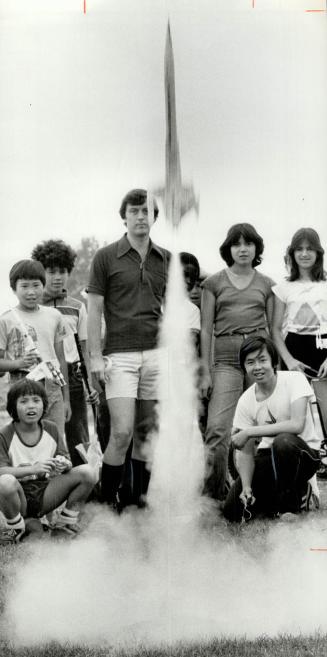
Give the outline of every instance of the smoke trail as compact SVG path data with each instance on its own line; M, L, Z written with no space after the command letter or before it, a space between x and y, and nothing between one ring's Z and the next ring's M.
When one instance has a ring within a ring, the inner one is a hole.
M58 543L47 541L23 545L24 560L17 563L15 576L8 589L8 602L4 626L9 639L24 645L39 644L53 640L80 644L121 645L131 648L138 644L170 643L221 636L254 638L259 635L275 636L280 633L307 634L326 629L327 578L326 553L311 552L310 548L327 546L327 534L324 519L312 514L289 526L273 521L262 526L269 531L255 533L249 524L241 530L230 529L222 519L216 518L213 525L201 526L201 484L203 473L202 445L196 424L195 364L192 355L189 332L183 310L185 295L178 257L173 257L169 279L167 301L162 329L162 351L164 374L161 381L160 426L154 450L148 510L132 509L118 517L103 507L89 504L86 513L90 520L80 537L71 542Z
M167 523L171 516L192 517L196 514L203 482L204 466L203 444L197 421L196 363L190 328L187 324L186 306L187 300L181 266L177 254L173 254L170 267L167 294L167 300L161 332L161 378L159 394L159 431L154 450L149 496L149 503L154 512L162 517L163 512L167 514Z

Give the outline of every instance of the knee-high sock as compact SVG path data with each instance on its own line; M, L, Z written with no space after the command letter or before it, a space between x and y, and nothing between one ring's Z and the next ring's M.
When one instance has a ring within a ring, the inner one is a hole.
M133 475L133 502L139 505L142 501L142 496L146 495L148 488L150 477L150 473L145 462L136 459L132 459Z
M107 502L109 504L113 504L116 500L116 495L122 478L124 466L112 466L103 462L102 468L101 483L101 498L103 502Z

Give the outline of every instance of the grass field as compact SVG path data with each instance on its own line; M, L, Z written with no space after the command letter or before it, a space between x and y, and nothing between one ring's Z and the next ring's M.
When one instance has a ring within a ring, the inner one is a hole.
M89 648L81 646L49 644L40 648L27 648L15 649L0 641L0 649L2 657L105 657L109 655L113 657L232 657L325 657L327 652L327 639L318 636L310 638L300 638L284 636L274 640L262 637L254 641L219 640L190 645L177 645L171 648L160 648L152 649L144 648L115 651L109 647L103 648Z

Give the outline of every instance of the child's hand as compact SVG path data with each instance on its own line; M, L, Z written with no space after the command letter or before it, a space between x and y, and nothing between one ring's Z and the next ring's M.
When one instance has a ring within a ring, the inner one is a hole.
M203 398L211 397L210 396L212 388L212 378L210 372L203 372L201 378L199 387L200 391L200 396Z
M305 364L298 360L292 357L288 359L286 364L289 371L298 371L305 374L305 370L306 368Z
M89 389L91 390L90 393L86 398L87 403L89 403L93 405L98 405L99 403L99 395L98 391L93 388Z
M64 410L65 422L67 423L71 419L72 413L70 402L68 399L64 400Z
M232 439L232 444L234 448L238 449L242 449L248 441L249 437L247 430L240 430L233 434Z
M244 505L246 507L250 505L253 505L255 501L255 497L253 496L252 489L249 487L244 487L239 497Z
M61 474L68 471L72 469L72 464L66 457L59 455L57 455L54 460L55 460L55 466L56 474Z
M55 458L51 458L44 461L33 464L33 474L40 476L44 475L42 476L49 477L54 472L55 468Z
M18 361L19 365L20 366L16 369L29 369L38 364L38 358L36 354L32 352L28 352Z

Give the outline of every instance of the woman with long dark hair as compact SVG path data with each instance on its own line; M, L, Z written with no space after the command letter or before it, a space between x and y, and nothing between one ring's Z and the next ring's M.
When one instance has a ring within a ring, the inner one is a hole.
M203 397L209 396L208 419L205 439L207 450L207 471L205 491L211 496L219 500L224 500L228 452L232 422L236 404L245 387L245 377L239 363L239 350L244 340L250 335L266 335L272 315L273 297L271 290L273 282L270 278L258 272L255 268L261 263L264 246L262 238L250 223L237 223L230 228L226 238L220 248L221 257L225 260L227 267L206 279L203 283L202 309L201 348L203 363L203 372L201 390ZM212 338L214 334L214 362L212 368Z
M289 271L289 276L285 281L273 287L273 291L275 295L272 331L273 338L286 369L301 371L307 375L323 377L327 376L327 287L326 274L324 270L324 252L318 233L312 228L301 228L293 236L290 245L287 250L285 258Z

